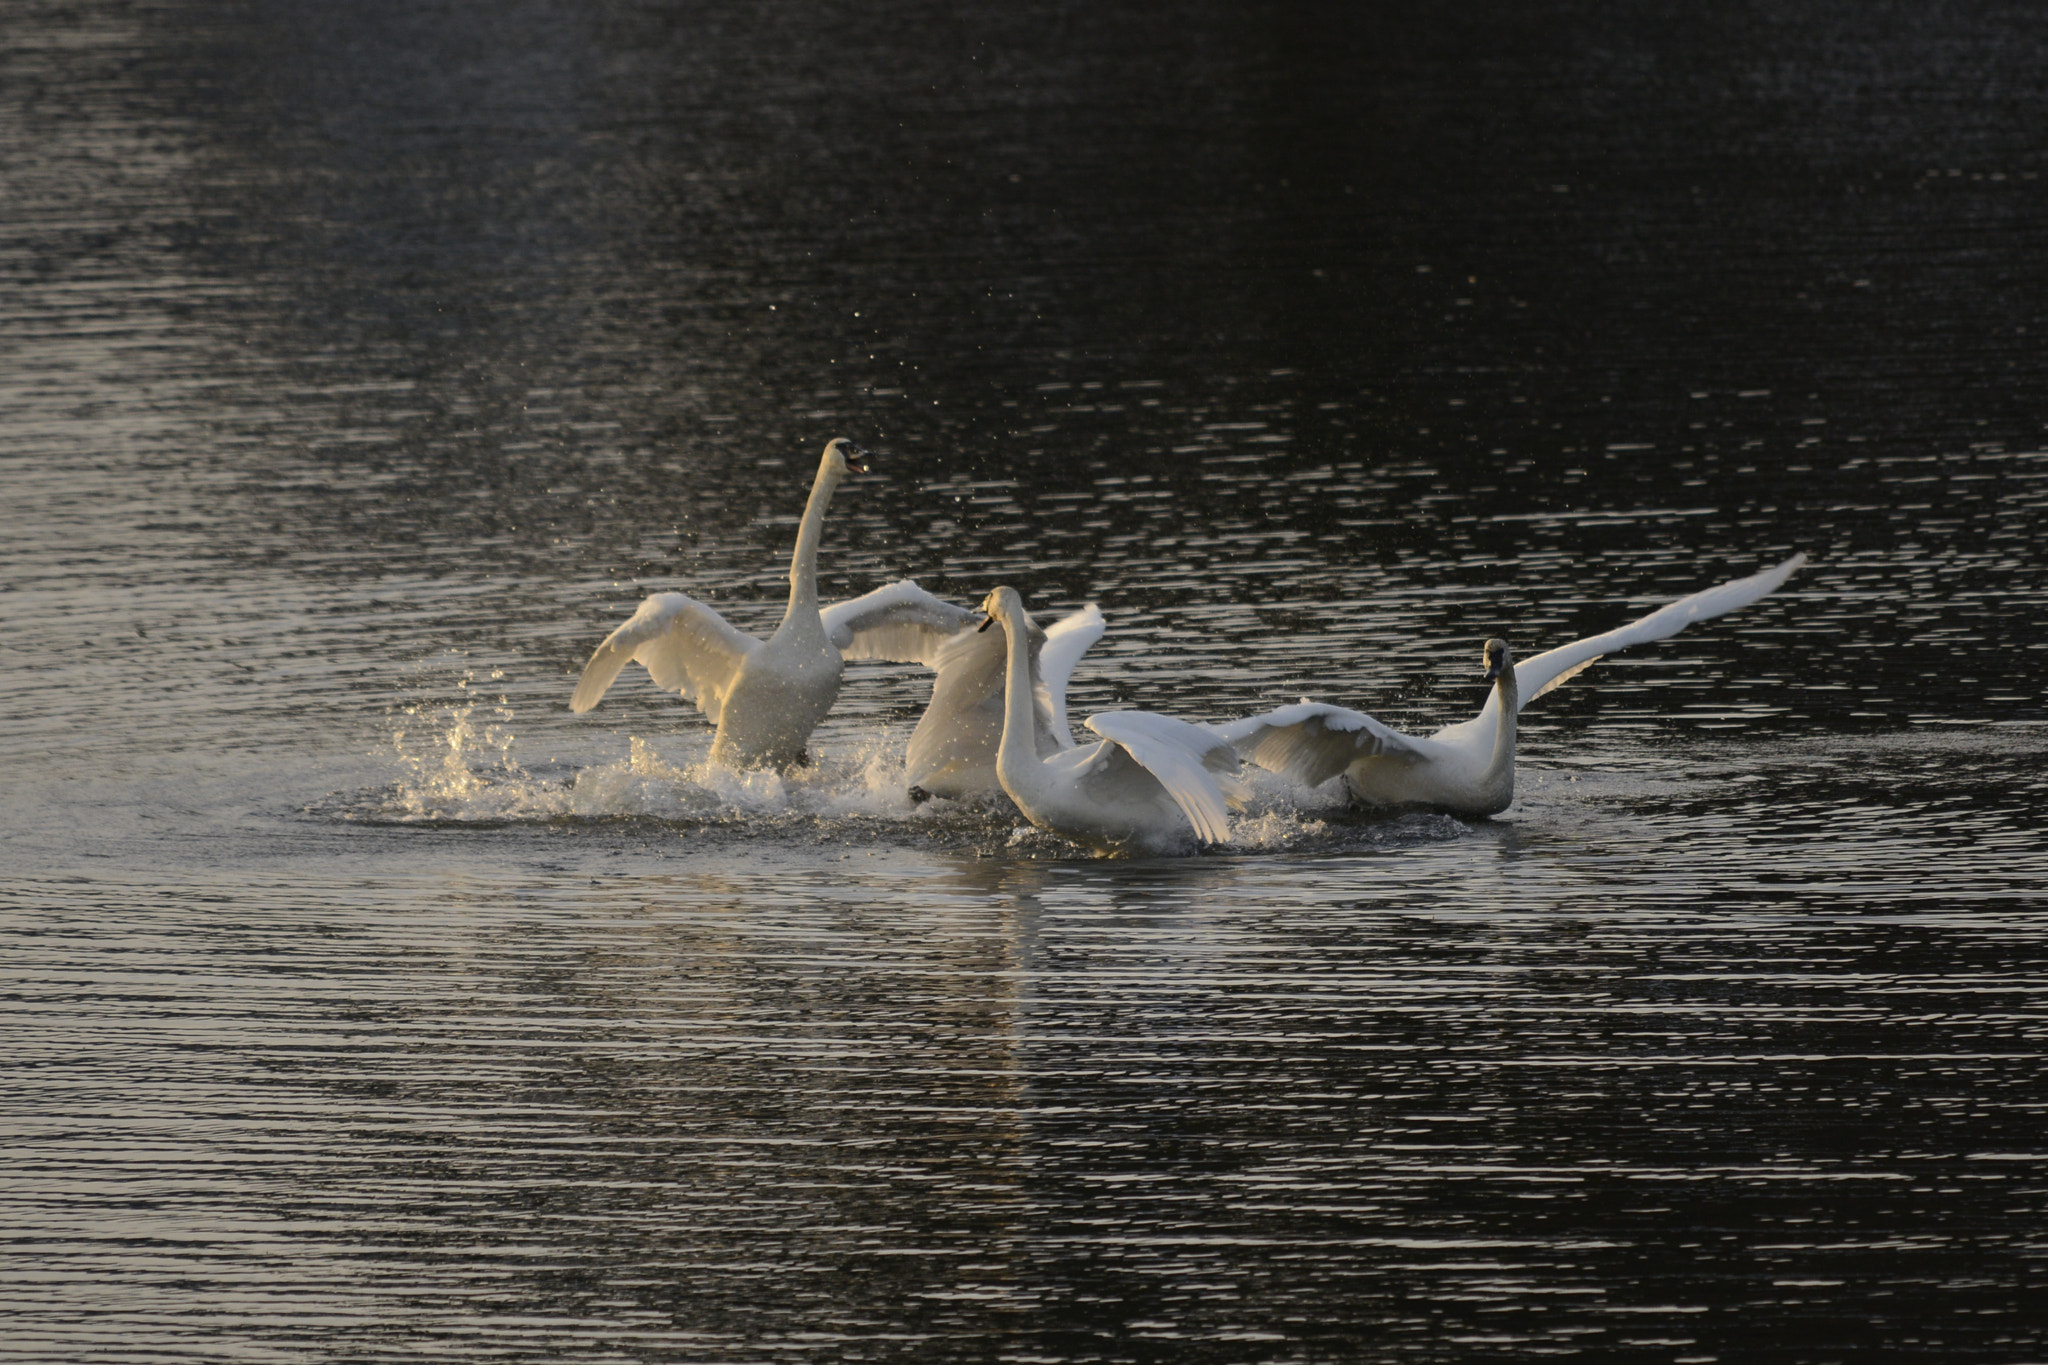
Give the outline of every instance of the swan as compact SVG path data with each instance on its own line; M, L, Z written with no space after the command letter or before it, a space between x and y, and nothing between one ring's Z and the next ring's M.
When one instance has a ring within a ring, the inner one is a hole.
M939 645L933 666L936 674L931 699L907 745L905 766L911 800L919 804L933 797L968 799L1002 791L997 771L997 753L1004 727L1007 638L978 630L964 630ZM1105 622L1099 609L1092 603L1044 629L1024 615L1033 698L1032 731L1034 751L1042 758L1075 746L1066 712L1066 690L1075 662L1104 634Z
M1337 706L1306 701L1216 727L1245 758L1312 788L1342 773L1353 800L1367 806L1427 808L1475 818L1497 814L1512 802L1517 718L1521 707L1572 678L1607 653L1674 635L1690 624L1736 611L1777 590L1806 560L1797 554L1770 569L1684 597L1613 631L1586 637L1516 664L1508 641L1494 637L1484 644L1484 678L1494 684L1479 715L1422 739L1398 732L1367 715Z
M1029 652L1029 618L1017 590L999 586L984 599L982 631L999 622L1005 630L1004 717L996 764L1001 786L1032 824L1105 853L1178 851L1196 840L1217 845L1229 841L1228 800L1242 798L1236 750L1211 728L1143 711L1090 715L1085 724L1102 739L1094 745L1060 749L1049 755L1039 753Z
M850 472L866 472L867 452L842 437L825 445L791 557L788 607L779 626L765 642L740 631L703 603L675 591L651 596L591 654L569 703L578 714L595 707L629 660L641 661L658 686L694 701L716 729L709 759L728 768L789 768L809 762L805 743L838 695L844 659L870 659L935 664L939 645L976 619L975 613L932 596L907 579L820 611L817 598L816 559L825 513L835 490Z

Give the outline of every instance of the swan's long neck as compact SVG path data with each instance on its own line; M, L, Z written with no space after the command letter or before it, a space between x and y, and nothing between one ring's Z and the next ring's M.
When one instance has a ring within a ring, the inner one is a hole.
M784 621L803 616L816 617L818 610L816 561L825 515L841 477L827 458L819 467L800 526L790 566L790 595Z
M1035 765L1041 761L1034 742L1034 693L1029 656L1028 627L1005 616L1001 621L1007 640L1005 684L1004 724L998 750L998 774L1007 770L1026 771L1026 765Z
M1493 748L1483 780L1488 785L1503 783L1512 786L1519 706L1518 683L1513 665L1511 661L1500 670L1494 694L1499 706Z

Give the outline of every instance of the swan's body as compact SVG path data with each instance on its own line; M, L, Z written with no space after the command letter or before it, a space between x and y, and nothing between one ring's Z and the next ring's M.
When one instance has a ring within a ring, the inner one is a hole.
M800 526L790 568L790 594L784 618L769 639L759 641L730 625L713 609L678 592L652 595L594 651L571 698L571 710L581 713L597 705L629 659L643 663L658 686L694 701L716 730L709 758L724 766L789 768L807 761L807 739L836 699L845 658L934 663L942 641L973 621L974 614L922 591L907 580L820 611L817 595L816 558L825 512L837 487L849 473L865 470L864 453L842 438L826 445Z
M983 604L991 624L1001 624L1005 630L1004 722L995 765L1002 788L1034 825L1104 852L1163 852L1183 849L1193 842L1224 843L1230 839L1224 782L1235 792L1238 758L1230 744L1210 728L1147 712L1113 712L1089 716L1085 725L1103 739L1095 745L1060 749L1049 755L1038 753L1028 634L1028 616L1015 589L995 589Z
M1607 653L1674 635L1687 626L1749 606L1782 585L1806 559L1801 553L1766 571L1685 597L1620 628L1568 644L1515 664L1506 641L1488 640L1486 647L1487 677L1496 683L1479 715L1423 738L1403 734L1358 711L1306 701L1216 728L1247 758L1312 788L1342 773L1353 800L1368 806L1430 808L1468 816L1488 816L1505 809L1513 799L1514 758L1518 712L1526 703L1564 683Z
M932 698L909 741L906 753L906 772L914 801L934 796L965 800L1002 791L996 761L1004 727L1007 636L965 629L944 642L937 650ZM1066 689L1075 663L1105 632L1101 612L1091 604L1043 630L1024 616L1032 698L1033 751L1042 759L1075 746L1066 712Z

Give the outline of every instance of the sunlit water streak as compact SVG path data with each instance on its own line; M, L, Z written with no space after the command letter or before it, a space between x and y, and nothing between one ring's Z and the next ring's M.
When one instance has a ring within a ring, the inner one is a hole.
M1721 874L1662 889L1627 873L1606 841L1541 858L1537 826L1312 859L1209 859L1132 867L932 856L880 842L671 856L668 826L568 835L598 848L534 850L525 837L424 829L405 875L365 870L334 886L255 867L181 893L108 879L38 884L20 955L23 1069L67 1075L63 1123L17 1124L16 1170L97 1173L82 1183L42 1179L25 1246L62 1286L29 1320L62 1325L117 1301L127 1322L174 1321L177 1287L233 1285L267 1340L341 1326L414 1350L440 1333L583 1353L707 1343L746 1355L807 1354L870 1339L882 1322L927 1343L999 1336L1059 1353L1094 1337L1229 1342L1302 1293L1317 1311L1282 1337L1434 1339L1435 1314L1487 1311L1500 1341L1722 1339L1761 1312L1874 1340L1869 1299L1934 1292L2012 1314L1992 1286L2039 1251L2020 1218L2003 1237L1938 1213L1966 1193L2038 1210L2039 940L2031 906L1882 916L1782 898L1766 880ZM544 855L599 875L582 885L502 865ZM114 1217L101 1192L118 1188L172 1216ZM1909 892L1905 861L1866 875Z

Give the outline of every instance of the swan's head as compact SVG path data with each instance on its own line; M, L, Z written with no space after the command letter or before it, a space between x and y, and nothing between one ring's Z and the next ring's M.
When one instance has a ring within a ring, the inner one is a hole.
M1503 673L1512 667L1512 652L1507 642L1499 638L1488 639L1484 647L1484 681L1496 681Z
M868 468L868 452L845 438L835 438L825 446L824 459L827 466L842 477L848 473L866 473Z
M1006 625L1020 618L1024 614L1021 596L1013 587L1001 586L991 591L980 606L987 618L976 630L985 631L999 620L1004 621Z

